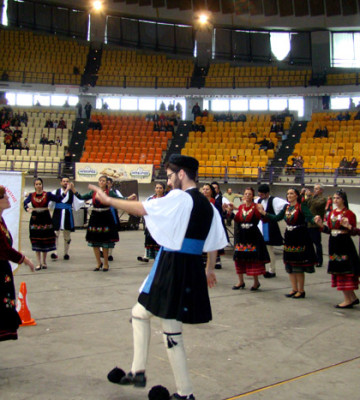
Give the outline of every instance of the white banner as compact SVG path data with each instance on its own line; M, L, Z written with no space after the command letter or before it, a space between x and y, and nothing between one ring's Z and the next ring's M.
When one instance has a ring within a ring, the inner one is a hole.
M134 179L141 183L151 183L152 180L153 164L121 164L99 163L76 163L76 169L75 180L85 182L94 182L98 181L99 177L103 175L111 178L114 180L125 180Z
M19 250L20 236L20 220L21 212L23 204L23 190L24 182L23 173L19 172L0 171L0 184L6 188L6 192L9 198L11 208L4 211L2 215L8 228L11 233L13 240L13 247L17 250ZM18 264L11 263L13 271L18 268Z

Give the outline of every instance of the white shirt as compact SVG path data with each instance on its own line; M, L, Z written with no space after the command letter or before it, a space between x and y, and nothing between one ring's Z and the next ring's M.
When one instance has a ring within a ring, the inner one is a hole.
M274 211L276 216L280 211L281 211L288 202L285 200L278 197L274 197L272 202ZM260 203L264 208L264 210L266 210L268 203L269 197L265 199L262 199ZM258 227L262 234L263 234L263 224L262 220L260 220L258 226Z
M146 201L142 203L147 214L144 217L147 227L155 241L160 245L175 250L180 250L187 230L193 205L192 197L185 191L178 189L174 189L164 197L150 201ZM212 204L213 210L213 217L209 233L205 241L203 251L206 252L218 250L224 248L228 243L224 229L222 224L220 215Z

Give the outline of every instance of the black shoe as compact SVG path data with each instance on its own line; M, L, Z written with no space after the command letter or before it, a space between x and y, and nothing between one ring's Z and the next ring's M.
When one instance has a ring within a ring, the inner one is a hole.
M340 304L338 304L333 307L340 309L352 309L353 307L353 303L350 303L350 304L343 306L338 305Z
M58 255L54 253L51 254L51 259L55 260L58 259Z
M237 290L246 288L245 287L245 283L244 283L240 285L234 285L232 288L232 290Z
M64 260L69 260L70 258L71 257L67 254L64 255Z
M294 299L298 299L305 298L305 291L303 292L298 292L291 297Z
M92 271L99 271L101 268L102 270L103 264L102 263Z
M360 302L358 298L352 302L352 305L358 305Z
M182 399L185 400L195 400L195 398L192 394L185 396L180 396L179 394L175 393L170 397L170 400Z
M108 261L113 261L113 256L111 255L109 256L108 257Z
M149 262L149 259L145 257L138 256L137 259L138 261L145 262Z
M222 265L220 264L216 264L215 267L215 269L222 269Z
M285 294L285 297L290 298L294 297L294 296L297 292L298 291L293 291L287 294Z
M264 275L263 273L263 277L266 278L272 278L276 277L276 273L272 273L267 271Z
M121 378L119 384L122 385L133 385L136 387L145 387L146 385L146 377L144 372L139 372L134 375L130 372Z
M256 286L252 286L250 290L252 291L256 291L260 288L261 284L260 283L255 287Z
M117 367L116 367L108 373L107 377L109 381L113 383L120 384L121 379L125 376L125 372L121 369Z

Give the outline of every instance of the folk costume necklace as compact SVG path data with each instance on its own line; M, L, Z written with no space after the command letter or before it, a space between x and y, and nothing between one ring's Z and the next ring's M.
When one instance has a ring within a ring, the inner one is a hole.
M285 218L287 222L291 222L294 218L297 211L298 211L299 206L300 205L296 204L293 206L292 206L289 204L286 209L285 214Z
M253 212L255 208L255 204L253 202L250 206L249 210L246 211L245 208L247 207L245 203L244 207L242 209L242 216L244 221L246 221L247 217Z
M331 225L332 228L338 227L341 222L341 219L344 217L347 210L345 206L342 210L336 210L338 209L333 210L330 217Z
M38 203L40 203L44 200L46 196L46 192L44 191L40 194L39 194L35 192L35 195L33 196L33 200ZM40 196L41 194L41 197L38 197L36 196Z

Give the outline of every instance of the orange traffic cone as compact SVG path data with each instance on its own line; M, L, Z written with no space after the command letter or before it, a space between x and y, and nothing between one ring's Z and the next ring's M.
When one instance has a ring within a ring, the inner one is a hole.
M17 306L16 308L19 315L23 323L19 326L25 326L36 325L36 324L35 320L31 318L31 314L27 303L27 291L26 284L25 282L21 282L19 294L17 302Z

